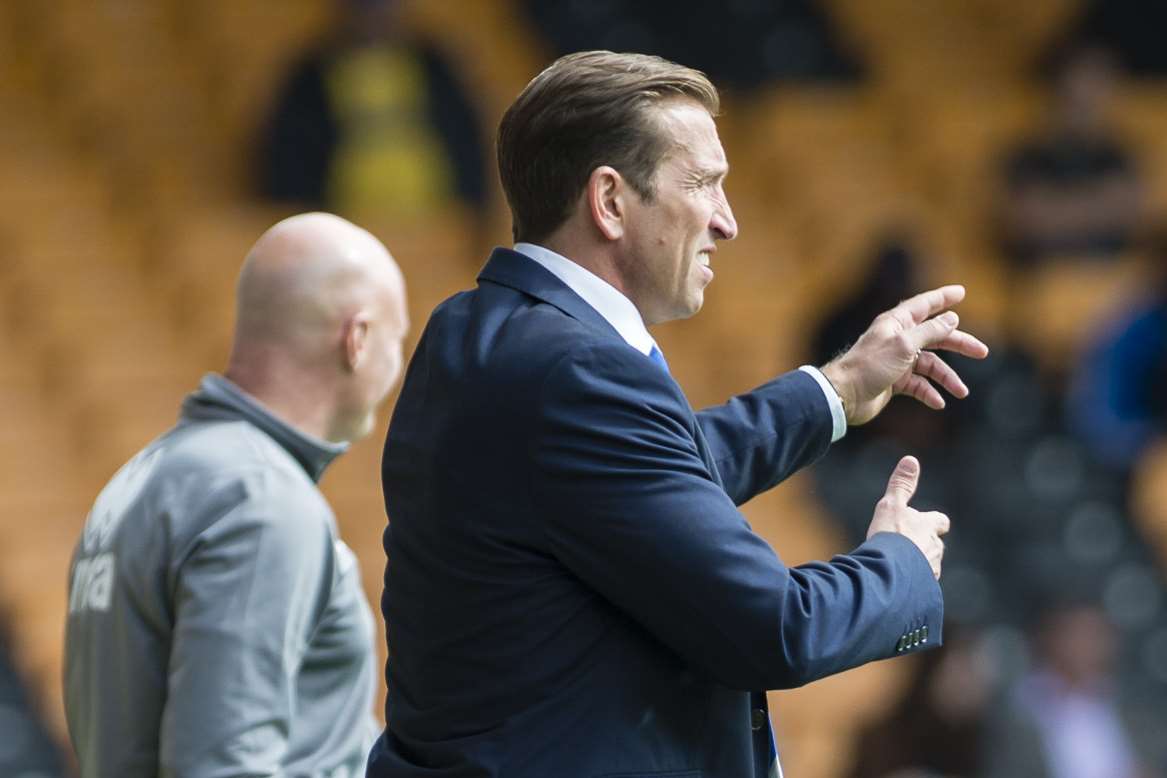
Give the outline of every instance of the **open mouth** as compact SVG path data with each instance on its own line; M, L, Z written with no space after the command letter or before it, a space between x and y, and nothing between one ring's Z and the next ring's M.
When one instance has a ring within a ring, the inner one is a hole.
M714 274L709 264L710 259L707 253L702 252L698 256L701 273L707 283L712 280Z

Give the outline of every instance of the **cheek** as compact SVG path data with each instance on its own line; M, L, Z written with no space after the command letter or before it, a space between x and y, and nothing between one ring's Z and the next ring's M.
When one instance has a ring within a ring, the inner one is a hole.
M403 363L403 351L401 346L397 345L389 353L386 363L383 385L386 393L396 384L401 374Z

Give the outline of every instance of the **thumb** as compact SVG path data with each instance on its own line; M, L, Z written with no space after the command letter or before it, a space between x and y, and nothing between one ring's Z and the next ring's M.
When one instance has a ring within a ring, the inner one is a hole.
M920 465L917 459L911 456L905 456L899 462L890 477L885 495L897 504L906 506L914 494L918 484Z

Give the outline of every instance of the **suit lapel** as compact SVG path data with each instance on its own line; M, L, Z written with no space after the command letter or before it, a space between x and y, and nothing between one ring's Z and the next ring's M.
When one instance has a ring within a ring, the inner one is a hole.
M608 321L557 277L533 260L517 252L503 248L495 248L478 277L478 281L506 286L541 300L561 310L567 315L624 342L622 337ZM709 448L695 416L690 409L690 425L699 455L708 468L712 480L720 486L722 482ZM658 369L655 365L645 369ZM689 408L687 400L684 407Z
M479 282L488 282L510 287L554 306L573 318L623 341L623 339L611 324L584 300L553 274L533 260L517 252L503 248L495 248L478 277Z

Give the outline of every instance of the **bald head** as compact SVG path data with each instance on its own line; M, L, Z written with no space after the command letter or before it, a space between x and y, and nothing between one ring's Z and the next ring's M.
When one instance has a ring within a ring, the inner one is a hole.
M298 418L288 420L329 439L350 439L362 430L336 429L332 421L315 418L339 403L342 415L367 417L395 381L400 368L400 346L408 325L403 276L385 246L369 232L339 217L324 213L307 213L285 219L264 232L249 253L238 276L235 337L228 372L232 380L273 408L312 401L312 413L301 407L289 414Z
M310 357L311 340L332 331L335 326L381 291L404 313L404 286L399 269L383 245L369 232L337 216L324 213L307 213L284 219L264 233L249 252L240 274L237 287L236 343L243 346L254 340L271 345L284 344L297 349L299 358Z

